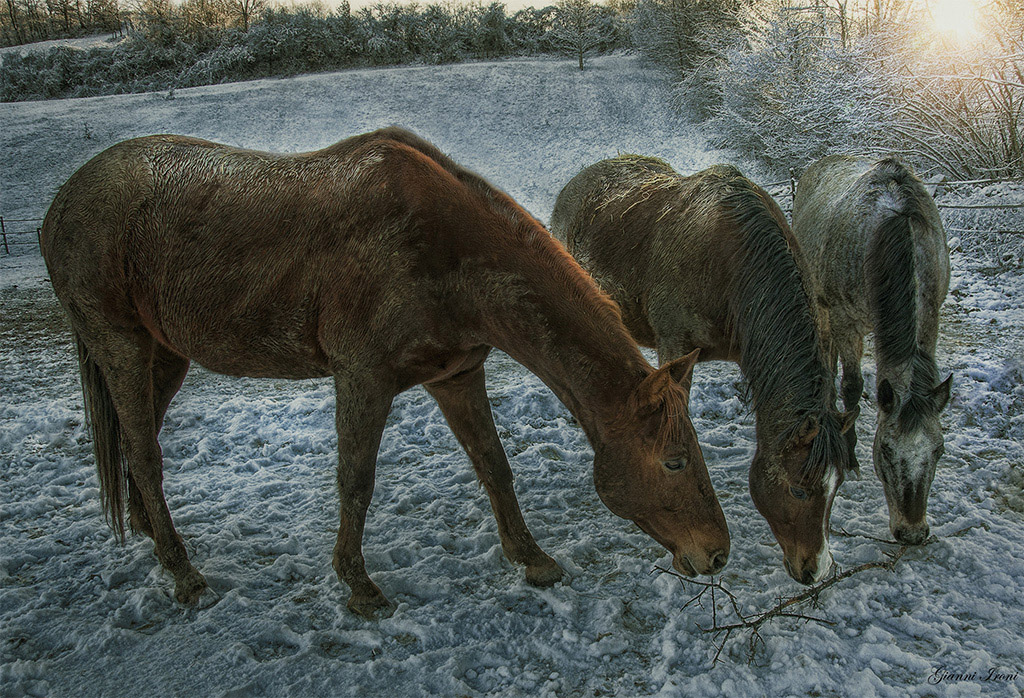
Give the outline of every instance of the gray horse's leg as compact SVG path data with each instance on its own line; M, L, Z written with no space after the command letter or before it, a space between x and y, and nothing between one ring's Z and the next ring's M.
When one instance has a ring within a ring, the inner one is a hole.
M368 576L362 552L362 542L366 513L373 493L376 461L381 438L394 393L382 389L381 384L366 379L365 375L335 374L336 398L336 424L338 439L338 480L340 503L340 517L338 535L333 555L333 565L340 580L347 584L351 591L347 606L353 612L366 617L371 617L380 612L387 613L394 609L386 597Z
M167 409L174 395L178 392L189 367L189 360L184 358L156 344L154 348L151 372L152 383L155 431L159 433ZM128 477L128 491L129 519L132 530L141 532L150 537L154 537L153 528L143 503L142 495L129 470Z
M137 502L141 503L148 528L155 544L155 551L161 563L175 578L175 596L180 603L194 604L207 586L205 579L190 563L182 540L175 529L166 504L162 487L162 454L158 443L154 403L153 379L151 369L155 342L149 335L108 330L101 334L99 340L86 341L92 356L102 370L121 427L130 483Z
M526 565L526 581L537 586L548 586L562 579L562 571L558 564L539 547L524 521L513 487L513 476L503 448L495 428L485 388L484 368L482 364L476 368L449 379L424 386L437 402L450 427L471 460L474 468L490 499L504 553L509 561Z
M841 394L846 412L852 412L857 409L864 387L864 383L861 368L861 362L863 350L863 338L855 334L846 337L839 345L839 353L843 371L841 386ZM849 449L850 467L859 471L859 463L856 457L855 450L857 441L856 428L855 424L845 433Z

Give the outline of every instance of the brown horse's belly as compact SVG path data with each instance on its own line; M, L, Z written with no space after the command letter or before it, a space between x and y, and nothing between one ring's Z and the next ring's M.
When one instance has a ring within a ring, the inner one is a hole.
M321 377L331 375L328 359L321 350L314 328L305 323L272 325L235 320L236 322L213 326L197 323L190 327L164 327L165 343L172 350L214 372L232 376L295 379Z

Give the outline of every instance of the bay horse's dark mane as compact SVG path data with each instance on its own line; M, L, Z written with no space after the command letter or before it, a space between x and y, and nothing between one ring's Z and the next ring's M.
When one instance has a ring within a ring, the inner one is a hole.
M899 413L900 424L905 430L916 429L925 417L934 413L933 402L928 398L939 379L937 367L933 356L919 345L917 334L918 321L917 277L912 226L929 226L925 211L929 196L920 180L895 158L888 158L881 161L864 176L869 199L873 204L884 194L898 196L900 209L884 220L873 233L869 244L866 267L876 347L880 362L891 365L911 367L910 392Z
M825 477L830 463L837 463L845 469L848 460L839 417L833 408L834 384L821 347L817 322L796 256L796 243L782 222L782 214L773 203L769 204L746 178L737 176L729 183L734 192L723 199L723 204L740 231L742 243L731 309L740 346L740 362L754 407L771 403L774 409L762 413L775 415L786 422L778 437L782 442L792 438L810 414L817 418L819 430L811 444L811 451L802 468L801 477L818 482Z

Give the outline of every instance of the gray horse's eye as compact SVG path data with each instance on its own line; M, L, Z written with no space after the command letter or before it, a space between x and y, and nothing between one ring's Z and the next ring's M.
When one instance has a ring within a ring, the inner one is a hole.
M687 466L687 459L684 457L677 457L663 462L663 466L670 471L681 471Z
M800 488L790 486L790 494L795 498L802 501L807 499L807 495L806 491Z

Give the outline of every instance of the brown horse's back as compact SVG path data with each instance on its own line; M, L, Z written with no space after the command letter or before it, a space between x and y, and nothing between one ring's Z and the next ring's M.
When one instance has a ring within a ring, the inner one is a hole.
M428 192L442 189L449 209L474 194L413 135L393 129L350 139L320 151L290 156L247 151L180 136L157 136L126 141L99 154L77 172L59 192L43 226L43 250L58 297L75 301L70 313L85 326L108 323L125 328L145 329L170 350L221 373L294 378L330 375L332 362L359 361L371 356L401 364L443 363L445 354L459 351L445 327L466 320L439 287L457 271L453 246L480 242L459 237L472 232L474 220L463 220L466 230L455 230ZM405 329L399 333L374 331L383 326ZM481 207L464 207L478 216Z

